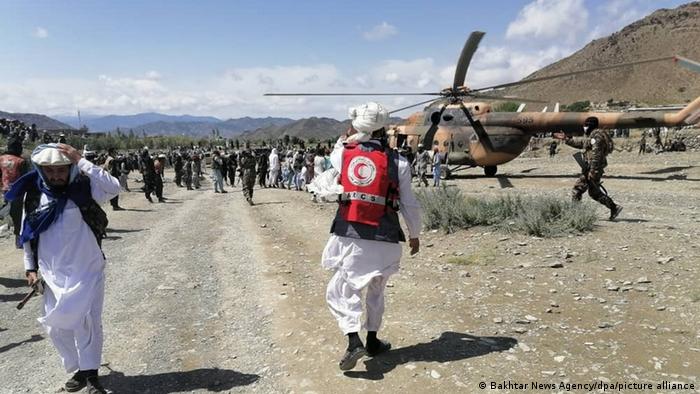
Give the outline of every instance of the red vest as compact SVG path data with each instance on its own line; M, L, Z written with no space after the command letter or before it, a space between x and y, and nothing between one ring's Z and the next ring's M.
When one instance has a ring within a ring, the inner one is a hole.
M11 184L22 175L21 173L24 161L24 159L20 157L13 155L9 154L5 154L0 156L0 169L2 173L2 192L9 190Z
M397 216L399 199L398 158L394 152L385 150L377 144L371 143L347 144L343 153L340 183L343 187L344 191L340 198L339 208L331 230L334 234L349 237L391 242L397 242L405 240Z

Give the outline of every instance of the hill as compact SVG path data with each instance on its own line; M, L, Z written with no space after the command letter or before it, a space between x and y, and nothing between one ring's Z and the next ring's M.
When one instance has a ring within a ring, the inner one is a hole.
M700 61L700 2L694 2L672 9L660 9L608 36L593 41L570 56L541 69L525 78L533 78L608 65L667 56L678 55ZM504 94L569 103L582 100L602 102L612 99L616 101L624 100L651 105L686 102L700 96L700 77L696 74L669 62L648 64L534 83L504 90Z
M9 113L0 111L0 118L15 120L18 120L29 126L36 124L38 130L59 130L72 129L72 127L57 120L41 114L23 113Z
M306 139L313 138L317 140L335 139L349 128L350 124L350 120L339 121L335 119L322 117L312 117L298 120L288 124L261 128L241 134L241 138L249 140L261 140L278 139L285 135ZM396 124L402 123L404 119L396 117L391 117L389 123Z

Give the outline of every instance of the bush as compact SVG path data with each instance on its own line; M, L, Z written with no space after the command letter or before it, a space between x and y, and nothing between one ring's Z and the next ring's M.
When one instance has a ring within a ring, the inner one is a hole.
M516 195L507 195L494 198L465 198L460 189L443 187L438 189L418 190L417 196L423 207L423 224L428 229L441 229L447 233L476 226L493 226L504 231L513 232L520 232L530 235L545 237L561 236L565 234L580 233L592 230L597 219L594 209L587 203L575 203L550 196L539 196L523 197Z

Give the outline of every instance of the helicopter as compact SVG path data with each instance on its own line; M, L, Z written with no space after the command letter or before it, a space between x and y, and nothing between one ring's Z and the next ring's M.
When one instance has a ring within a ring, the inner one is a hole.
M515 159L526 149L533 135L540 133L563 132L569 135L582 135L584 121L589 118L597 118L600 129L666 127L690 125L700 121L700 96L675 114L656 111L634 113L622 112L522 112L523 106L516 112L495 112L493 107L488 101L512 101L546 103L545 101L509 96L500 96L489 93L504 88L553 79L618 68L671 60L691 70L697 70L698 63L678 56L669 56L623 63L506 83L472 89L465 85L466 75L473 56L485 32L475 31L467 39L458 59L452 86L436 92L386 93L266 93L265 96L439 96L415 104L390 111L391 114L424 105L423 111L410 115L404 124L387 126L387 130L390 146L395 148L409 146L415 151L419 143L429 150L437 149L446 165L442 166L442 178L448 178L456 171L474 167L482 167L486 176L495 176L500 165Z

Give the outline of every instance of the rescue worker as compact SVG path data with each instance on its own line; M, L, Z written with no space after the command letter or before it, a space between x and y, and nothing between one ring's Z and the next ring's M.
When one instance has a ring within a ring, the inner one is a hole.
M10 188L11 184L27 171L29 166L27 161L22 156L23 147L21 138L15 134L11 134L8 140L7 149L0 157L0 177L3 196ZM11 202L3 201L3 207L6 203L10 203L10 208L9 213L12 220L14 234L17 242L20 234L22 215L22 200L18 199Z
M421 228L420 207L411 189L411 168L407 160L388 147L385 128L389 113L379 104L372 102L350 110L352 127L347 136L339 138L331 155L331 165L340 172L339 179L343 190L336 215L331 227L331 235L323 252L322 267L334 271L326 292L326 301L341 330L348 337L348 346L339 363L340 370L353 369L359 359L366 355L373 357L390 349L390 343L379 339L377 335L381 325L384 308L384 289L390 276L398 271L402 250L400 243L406 240L400 225L398 215L399 206L409 231L411 255L419 251L419 233ZM361 320L363 310L361 292L366 289L366 319L364 327ZM359 334L363 327L367 330L366 347L360 338Z
M246 200L251 206L254 205L253 200L253 189L255 185L256 175L256 160L251 151L246 149L241 152L239 163L239 168L243 169L242 180L242 191Z
M105 259L100 247L107 225L107 216L99 205L117 195L120 190L119 182L104 170L83 158L75 148L64 144L50 144L37 146L31 157L35 169L24 175L13 184L7 195L10 200L25 196L25 216L19 243L24 248L24 262L29 285L39 285L37 270L42 273L44 286L44 314L38 320L45 328L61 358L64 369L73 375L64 385L64 391L76 392L87 386L89 394L106 393L98 379L103 344L102 317L105 279L104 275Z
M610 211L609 220L613 220L619 215L623 208L622 206L615 204L601 185L601 179L607 164L606 156L613 151L613 142L611 137L603 130L597 129L598 125L598 119L594 117L589 117L584 122L583 130L584 132L584 138L576 138L568 137L563 133L554 133L555 138L563 140L568 145L578 149L583 149L587 168L582 168L582 172L575 184L572 191L572 199L575 201L580 201L583 194L587 191L591 198L607 207Z

